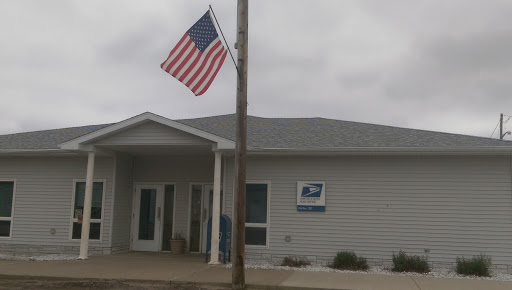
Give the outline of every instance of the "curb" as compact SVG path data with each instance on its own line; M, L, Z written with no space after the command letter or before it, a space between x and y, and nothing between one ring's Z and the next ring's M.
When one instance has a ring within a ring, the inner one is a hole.
M151 280L129 279L112 279L90 278L63 277L57 276L43 276L21 275L10 275L0 274L0 280L37 280L58 282L61 281L86 281L91 282L95 281L100 282L121 282L144 283L148 283L163 284L171 286L185 286L187 285L196 286L200 288L209 286L229 289L233 288L231 283L215 282L193 282L169 280ZM304 287L270 285L250 284L246 284L246 289L287 290L314 289L334 289L332 288ZM338 290L354 290L347 288L343 289L335 288Z
M246 284L246 289L257 289L280 290L290 290L313 289L324 289L347 290L355 290L350 288L329 288L307 287L284 286L276 285L272 285L250 284ZM205 286L221 287L229 289L233 288L231 283L215 282L197 282L175 281L170 281L170 285L193 285L198 287Z

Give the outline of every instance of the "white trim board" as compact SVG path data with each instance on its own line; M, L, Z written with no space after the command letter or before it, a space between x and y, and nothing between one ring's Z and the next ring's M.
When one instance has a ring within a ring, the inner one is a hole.
M110 220L110 224L109 228L110 230L108 234L109 236L109 244L108 246L112 248L113 241L112 243L113 232L114 221L115 203L116 190L117 182L117 168L118 156L114 154L113 159L113 164L112 179L111 200L111 207L110 211L111 213Z

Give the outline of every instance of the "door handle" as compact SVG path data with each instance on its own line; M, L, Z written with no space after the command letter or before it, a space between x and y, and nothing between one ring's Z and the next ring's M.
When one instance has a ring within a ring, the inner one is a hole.
M158 207L157 210L157 218L160 223L161 220L161 207Z
M203 222L207 221L206 220L206 208L203 208Z

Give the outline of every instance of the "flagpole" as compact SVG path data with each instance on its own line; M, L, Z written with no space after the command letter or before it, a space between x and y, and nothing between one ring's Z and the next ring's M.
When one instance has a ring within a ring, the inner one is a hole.
M217 23L217 27L218 27L224 40L224 42L228 51L229 52L233 62L237 71L237 73L240 77L240 73L239 71L236 63L234 59L233 54L232 54L229 46L225 38L222 30L220 25L218 21L211 5L209 5L209 10L211 11L215 21Z
M235 196L235 208L233 220L234 221L233 250L232 285L233 289L245 289L245 220L246 198L246 163L247 157L246 153L247 145L246 141L247 129L247 72L248 40L248 0L238 0L237 35L238 65L239 74L237 76L236 126L235 179L235 186L234 190Z

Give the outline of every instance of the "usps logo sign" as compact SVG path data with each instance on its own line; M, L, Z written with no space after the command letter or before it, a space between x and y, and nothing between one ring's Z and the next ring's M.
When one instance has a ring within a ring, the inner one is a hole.
M298 181L297 186L297 211L312 211L325 212L325 182L309 181Z

